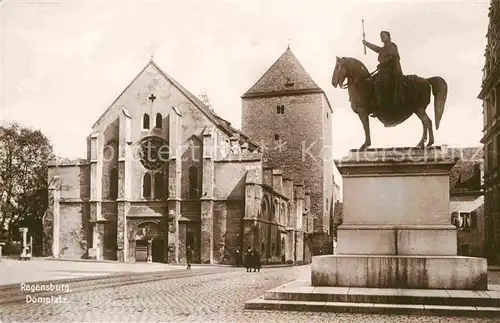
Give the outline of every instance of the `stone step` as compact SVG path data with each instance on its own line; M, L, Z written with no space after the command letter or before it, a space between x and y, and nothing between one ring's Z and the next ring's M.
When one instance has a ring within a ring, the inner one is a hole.
M282 301L278 300L267 300L262 297L245 302L245 309L254 310L270 310L293 311L323 312L344 313L384 314L414 315L427 316L451 316L455 317L459 316L466 317L500 317L500 307L457 306L397 304L369 303L335 302Z
M491 289L487 291L420 289L393 289L371 288L337 287L312 287L308 281L295 281L268 291L264 294L264 300L291 301L316 302L336 302L359 303L392 304L405 304L463 306L500 307L500 286L490 285Z

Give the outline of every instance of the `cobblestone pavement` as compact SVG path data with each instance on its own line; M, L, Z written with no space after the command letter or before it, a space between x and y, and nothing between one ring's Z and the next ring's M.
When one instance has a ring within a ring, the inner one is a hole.
M199 276L157 281L140 284L76 293L65 294L69 303L61 304L7 304L0 309L0 322L18 322L22 321L41 322L194 322L355 322L498 322L498 319L431 317L322 313L269 311L256 311L244 310L244 302L263 294L267 290L278 286L286 282L307 277L310 269L309 265L300 267L276 268L265 268L259 273L246 273L244 269L219 273L205 276Z

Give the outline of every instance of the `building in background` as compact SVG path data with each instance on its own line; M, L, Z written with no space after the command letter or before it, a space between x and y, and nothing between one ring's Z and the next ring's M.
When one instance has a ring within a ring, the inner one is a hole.
M500 258L500 177L499 173L500 153L500 59L500 1L494 0L490 3L489 14L489 23L486 35L487 39L487 44L485 52L485 64L483 70L482 88L479 94L479 99L483 100L483 111L484 119L483 137L481 141L484 145L484 192L485 204L484 209L486 225L486 241L485 245L486 256L490 264L500 264Z
M449 148L451 156L460 158L450 172L450 205L451 221L457 228L457 240L458 254L464 256L484 257L485 235L484 198L482 187L483 171L483 147L469 147L467 148Z
M333 170L323 166L331 163L331 149L331 109L324 93L310 78L288 48L273 67L243 97L243 132L238 130L151 61L143 69L95 123L87 140L88 152L86 160L54 160L49 169L49 209L44 219L45 229L52 239L52 255L57 258L91 258L123 261L183 262L186 248L190 245L195 263L235 263L238 249L241 255L248 245L260 251L262 264L311 262L311 254L308 238L328 227L333 205ZM302 138L319 141L311 143L309 159L303 163L300 155Z

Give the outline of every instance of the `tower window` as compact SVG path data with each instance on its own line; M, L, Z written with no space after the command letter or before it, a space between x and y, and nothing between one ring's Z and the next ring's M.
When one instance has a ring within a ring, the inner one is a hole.
M148 114L144 114L143 119L143 130L149 130L150 128L150 118Z
M156 172L154 178L155 194L155 198L158 199L163 199L165 194L164 186L165 188L164 181L165 181L162 172Z
M157 113L156 116L155 124L155 128L162 128L162 115L159 113Z
M194 199L199 198L198 179L198 170L196 166L191 166L189 169L189 194L190 198Z
M278 105L277 108L277 114L284 114L284 105Z
M151 198L151 183L152 185L151 175L148 173L146 173L143 178L143 197L148 199Z
M118 170L115 166L115 168L111 169L109 178L110 184L109 191L110 189L110 199L114 200L117 199L118 195Z
M276 142L277 141L280 139L279 135L276 134L274 138Z
M329 117L329 113L327 111L326 116L328 119Z

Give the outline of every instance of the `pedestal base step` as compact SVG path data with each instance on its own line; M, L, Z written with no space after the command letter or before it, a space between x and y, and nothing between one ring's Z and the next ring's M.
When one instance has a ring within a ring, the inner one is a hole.
M433 290L365 288L333 287L317 287L311 286L309 281L295 281L266 292L262 297L248 301L245 305L246 309L326 312L353 313L386 314L453 316L469 316L474 317L487 316L500 317L500 285L491 285L489 291L451 290Z
M423 316L482 317L496 317L500 316L500 308L460 306L456 307L452 306L422 305L411 305L360 303L324 302L285 301L267 300L260 298L249 301L245 304L245 309L262 310L302 311L313 312L350 313L379 314L416 315Z
M311 282L313 286L329 286L406 289L436 289L459 290L487 290L487 260L482 258L455 256L429 256L371 255L324 255L312 257L311 272Z

